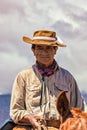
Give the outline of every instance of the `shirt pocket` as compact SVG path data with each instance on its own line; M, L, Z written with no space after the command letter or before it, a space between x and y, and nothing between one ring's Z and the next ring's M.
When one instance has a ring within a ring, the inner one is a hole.
M36 107L40 105L40 100L41 90L41 86L38 82L38 84L34 83L29 86L27 86L27 92L26 90L27 95L27 99L30 103L32 107Z
M70 93L71 95L69 87L66 85L64 85L56 83L55 86L55 88L56 98L58 94L62 91L66 91L66 95L69 102L70 104Z

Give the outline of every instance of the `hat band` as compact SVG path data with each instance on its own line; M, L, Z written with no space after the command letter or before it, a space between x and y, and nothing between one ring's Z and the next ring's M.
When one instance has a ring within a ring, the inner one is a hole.
M49 37L44 36L46 37L42 36L37 36L32 38L34 39L32 40L50 40L54 41L58 39L55 38Z

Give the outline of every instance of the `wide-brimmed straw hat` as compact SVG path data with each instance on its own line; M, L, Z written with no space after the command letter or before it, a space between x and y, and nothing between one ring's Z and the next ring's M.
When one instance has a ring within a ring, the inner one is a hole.
M30 44L41 45L54 46L66 47L66 46L63 42L59 37L56 37L56 32L47 30L37 30L39 31L35 31L33 35L33 38L32 39L28 37L24 36L23 37L23 41Z

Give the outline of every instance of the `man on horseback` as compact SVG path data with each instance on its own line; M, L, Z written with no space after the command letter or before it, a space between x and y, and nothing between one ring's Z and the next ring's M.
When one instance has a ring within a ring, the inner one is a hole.
M27 43L31 44L31 49L36 59L36 63L31 67L20 72L18 74L15 79L12 90L11 102L10 109L10 115L13 121L17 124L14 128L14 129L18 130L24 128L24 130L38 129L40 125L45 125L43 126L50 127L59 128L60 123L59 118L59 114L56 108L56 100L58 93L63 90L68 92L67 93L67 97L71 106L74 107L78 107L82 109L83 110L84 109L83 100L82 98L76 82L74 78L71 73L64 69L59 66L54 57L57 52L59 46L60 47L66 47L66 46L59 37L57 39L56 34L56 32L47 30L39 30L34 32L33 39L31 39L28 37L23 37L23 41Z

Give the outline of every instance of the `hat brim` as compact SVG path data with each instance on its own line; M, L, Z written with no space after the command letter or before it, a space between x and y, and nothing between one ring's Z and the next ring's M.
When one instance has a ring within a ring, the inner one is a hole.
M41 45L54 46L66 47L67 46L63 43L61 43L57 41L55 41L43 40L39 39L41 40L33 40L28 37L23 36L23 41L30 44Z

